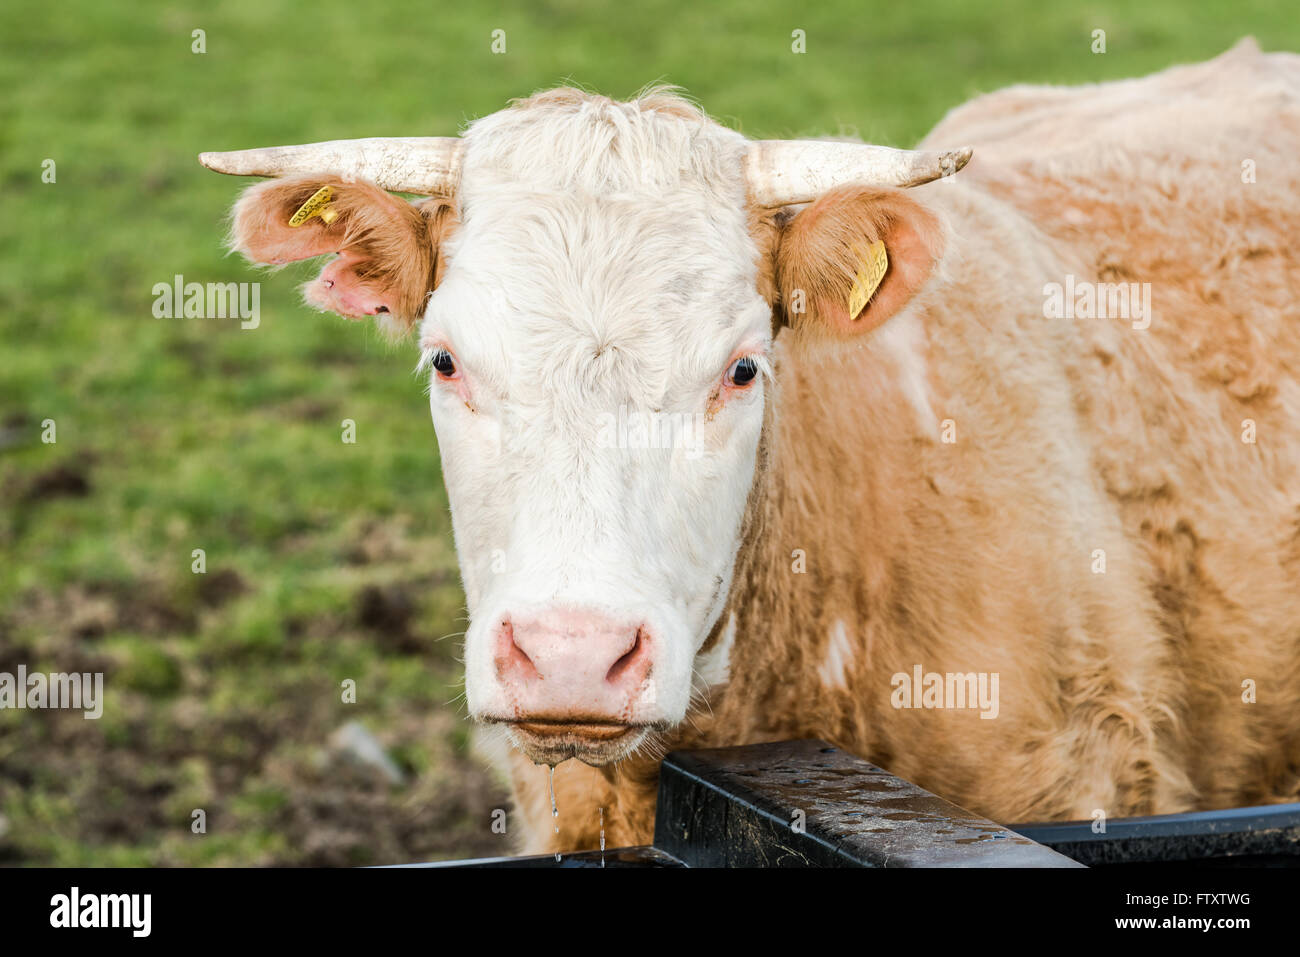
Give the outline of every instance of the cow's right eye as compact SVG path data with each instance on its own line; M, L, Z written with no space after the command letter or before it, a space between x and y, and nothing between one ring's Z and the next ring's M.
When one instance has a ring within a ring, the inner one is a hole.
M752 357L746 356L736 360L728 370L726 378L729 384L735 387L742 388L751 383L758 374L758 365Z
M448 351L444 349L440 349L435 354L432 361L432 365L440 376L447 379L455 378L457 371L456 363L454 359Z

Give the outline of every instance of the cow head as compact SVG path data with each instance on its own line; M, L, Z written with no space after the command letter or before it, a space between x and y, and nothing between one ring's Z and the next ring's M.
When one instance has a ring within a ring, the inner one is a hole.
M924 280L939 250L939 229L932 216L894 187L927 181L963 165L970 152L925 155L847 143L751 141L713 122L684 100L659 92L629 104L559 89L477 121L458 139L368 140L203 156L204 164L221 171L278 177L248 190L234 210L234 244L252 260L271 264L336 253L305 295L323 309L417 328L471 622L465 640L466 690L472 716L503 725L531 758L553 764L572 756L597 765L624 757L656 731L681 722L700 683L696 658L727 602L755 473L773 367L773 335L783 324L838 339L863 333L900 308ZM865 253L879 239L889 252L889 270L865 307L852 316L848 306ZM394 198L387 189L437 196L417 204Z

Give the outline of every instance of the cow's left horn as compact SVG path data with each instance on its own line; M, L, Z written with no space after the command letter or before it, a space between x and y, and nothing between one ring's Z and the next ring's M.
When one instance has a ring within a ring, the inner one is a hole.
M451 137L355 139L227 152L204 152L198 157L202 165L219 173L270 177L291 174L331 174L350 179L365 179L387 190L425 195L453 196L457 190L464 144L460 139Z
M744 162L745 175L751 199L760 206L780 206L810 202L830 189L851 184L904 187L920 185L956 172L965 166L974 152L969 147L947 151L911 151L858 143L810 140L764 140L752 142Z

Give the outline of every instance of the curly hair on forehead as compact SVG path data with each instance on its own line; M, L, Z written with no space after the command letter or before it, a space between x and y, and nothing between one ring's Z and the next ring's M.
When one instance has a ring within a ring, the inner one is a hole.
M706 121L710 119L705 111L679 87L671 84L650 84L640 90L628 101L621 101L572 86L565 86L539 91L527 97L510 100L511 109L527 109L537 107L569 108L575 111L587 105L609 108L622 108L630 112L650 112L685 120Z

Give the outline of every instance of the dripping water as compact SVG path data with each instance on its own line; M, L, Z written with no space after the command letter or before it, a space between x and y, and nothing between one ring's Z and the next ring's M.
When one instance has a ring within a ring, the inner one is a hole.
M604 854L605 850L605 834L603 820L603 806L600 810L600 840L601 862L601 868L605 868L605 858Z
M554 785L554 774L555 766L550 764L549 769L550 797L554 824L555 834L559 835L558 814L558 808L556 800ZM561 861L561 853L555 852L555 859L557 863Z

